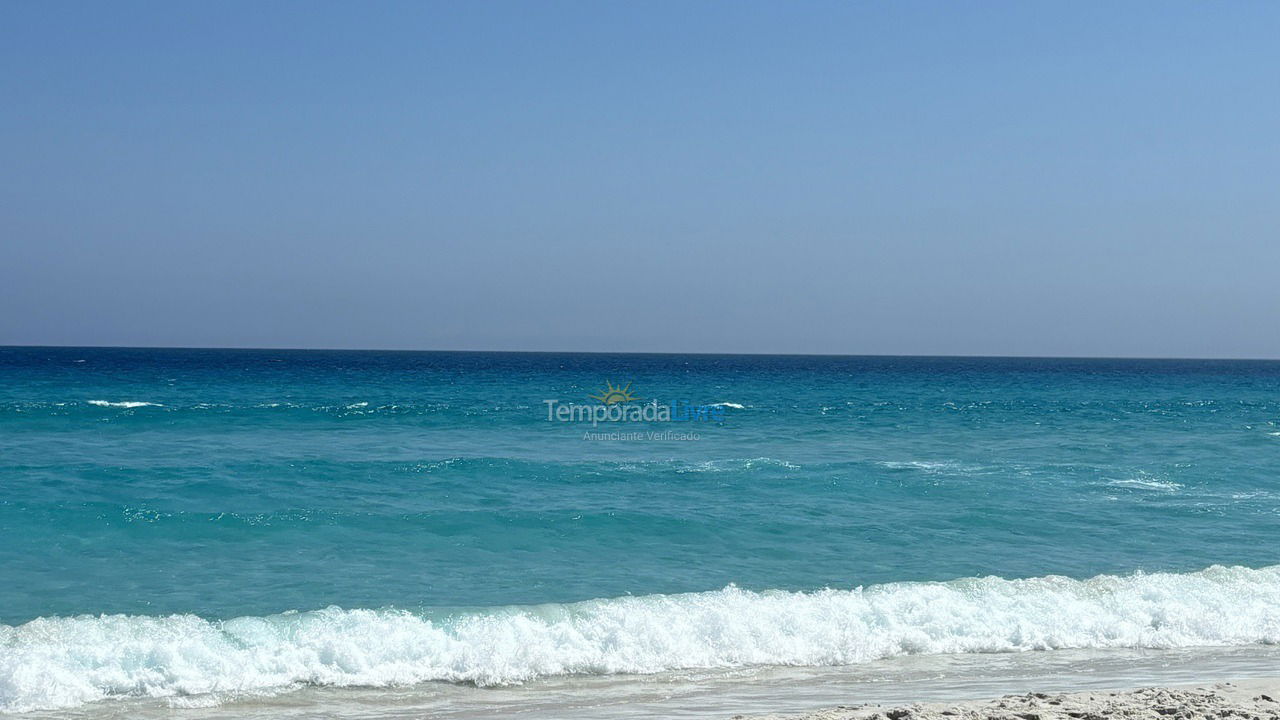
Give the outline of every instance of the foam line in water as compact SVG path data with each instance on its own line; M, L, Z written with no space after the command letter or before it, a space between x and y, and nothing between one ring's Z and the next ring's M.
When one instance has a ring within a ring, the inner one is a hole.
M897 583L846 590L752 592L732 587L713 592L606 599L569 604L497 608L447 616L394 610L328 609L212 622L189 614L161 617L115 615L41 618L16 627L0 625L0 710L16 711L71 707L101 699L273 691L305 684L341 686L389 686L431 681L499 685L562 674L652 673L666 670L766 665L816 666L850 664L905 654L1004 652L1069 648L1157 648L1274 643L1280 640L1280 565L1259 569L1215 566L1199 572L1100 576L1083 581L1057 576L1019 580L985 577L933 583Z
M101 407L123 408L130 409L144 407L161 407L162 404L144 401L121 401L117 402L102 400L87 400L88 404Z

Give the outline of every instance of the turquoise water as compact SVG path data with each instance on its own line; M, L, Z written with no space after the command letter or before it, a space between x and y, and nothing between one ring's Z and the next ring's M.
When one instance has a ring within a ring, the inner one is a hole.
M0 348L0 710L70 707L103 699L320 685L401 685L433 681L504 684L545 677L764 665L841 665L900 655L1034 649L1243 645L1280 642L1280 454L1280 366L1278 362ZM703 407L708 420L599 424L548 420L547 400L591 406L607 383L630 386L639 403ZM591 432L639 432L639 438L592 439ZM51 671L52 684L29 675L33 664Z

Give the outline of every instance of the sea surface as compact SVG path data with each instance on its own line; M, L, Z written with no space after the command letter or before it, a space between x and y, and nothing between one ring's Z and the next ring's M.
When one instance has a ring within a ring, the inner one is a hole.
M473 353L0 347L0 712L54 717L605 716L647 709L664 716L721 717L755 709L795 709L850 693L877 699L876 681L935 695L1017 686L1019 678L1055 678L1063 686L1198 677L1196 667L1235 677L1276 671L1280 624L1280 362L1250 361ZM671 409L668 419L590 422L592 412L650 406ZM610 387L627 389L629 402L601 404ZM578 419L555 417L557 406L584 408Z

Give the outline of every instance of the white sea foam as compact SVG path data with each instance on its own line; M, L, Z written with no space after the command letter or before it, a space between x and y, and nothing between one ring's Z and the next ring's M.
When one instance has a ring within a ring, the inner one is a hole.
M114 402L103 400L87 400L88 404L102 407L125 408L135 408L151 406L156 407L161 407L162 405L158 403L147 402L143 401L126 401Z
M1108 481L1108 485L1115 487L1129 487L1144 490L1151 490L1165 492L1176 492L1184 487L1180 484L1175 482L1144 477L1131 478Z
M893 470L915 470L927 474L952 474L963 475L979 473L987 469L980 466L963 464L955 461L880 461L876 465Z
M731 459L702 461L694 463L677 462L675 464L677 473L718 472L728 472L761 468L778 467L791 470L800 469L799 465L783 460L766 457Z
M982 653L1074 648L1162 648L1280 643L1280 566L1257 569L1215 566L1199 572L1101 576L1082 581L1057 576L1020 580L985 577L934 583L898 583L846 590L753 592L732 587L707 593L616 598L561 605L500 608L449 617L434 617L393 610L324 610L212 622L190 615L159 617L111 615L37 619L20 626L0 626L0 710L63 708L113 697L184 697L278 691L303 685L388 686L434 681L500 685L562 674L652 673L667 670L765 665L822 666L851 664L905 654Z

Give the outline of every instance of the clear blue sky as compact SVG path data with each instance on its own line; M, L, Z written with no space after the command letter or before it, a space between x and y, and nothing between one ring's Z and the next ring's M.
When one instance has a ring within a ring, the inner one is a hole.
M1280 3L1246 2L638 2L404 3L233 2L65 3L0 0L0 344L42 344L646 351L1280 357Z

